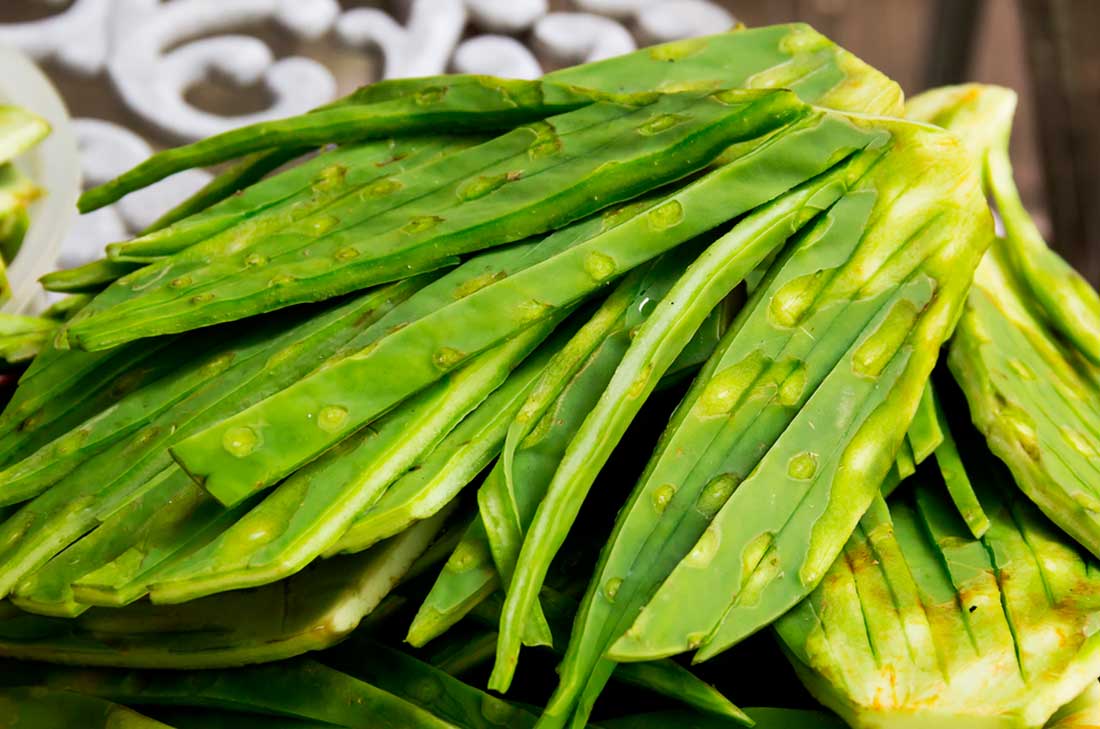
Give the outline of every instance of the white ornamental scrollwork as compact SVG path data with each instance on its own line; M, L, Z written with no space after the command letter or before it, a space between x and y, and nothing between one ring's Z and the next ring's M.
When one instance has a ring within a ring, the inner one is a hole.
M301 113L334 98L336 85L331 72L318 62L304 58L276 59L268 46L256 38L239 35L221 35L187 42L171 50L165 50L190 38L264 20L274 20L300 38L318 38L328 31L341 11L336 0L175 0L161 4L156 0L116 0L127 8L113 15L111 30L113 42L107 69L125 105L166 133L190 141L258 121ZM188 88L206 78L211 71L218 71L242 86L262 82L275 100L269 108L257 113L226 117L196 108L184 99Z

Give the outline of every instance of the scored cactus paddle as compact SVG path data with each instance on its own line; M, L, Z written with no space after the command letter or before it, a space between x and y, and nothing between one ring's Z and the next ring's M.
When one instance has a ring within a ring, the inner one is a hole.
M1042 727L1056 710L1095 683L1100 670L1100 640L1090 627L1099 609L1095 564L1017 493L1003 470L979 447L968 449L981 503L991 522L983 539L975 540L942 489L920 478L911 494L872 506L826 578L809 599L778 621L776 628L795 669L812 693L856 728L891 725L981 728Z
M915 118L943 124L960 135L984 168L986 185L1004 218L1006 237L998 240L982 262L950 349L948 363L969 404L972 419L986 437L992 451L1008 464L1020 487L1046 515L1092 552L1100 557L1100 492L1095 485L1100 449L1100 392L1095 367L1100 320L1097 294L1042 241L1015 194L1006 148L1016 96L998 87L971 85L933 90L914 99L906 112Z

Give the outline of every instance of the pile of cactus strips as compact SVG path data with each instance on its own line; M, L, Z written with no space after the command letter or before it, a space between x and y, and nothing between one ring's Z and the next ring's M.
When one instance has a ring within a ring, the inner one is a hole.
M0 418L0 725L16 727L658 728L1040 729L1100 726L1100 296L1045 244L1017 195L1007 152L1015 95L977 84L930 91L907 102L895 83L805 25L784 25L676 42L522 81L467 75L382 81L299 117L261 123L159 154L80 199L86 213L186 168L222 165L212 182L134 239L109 244L103 260L43 277L45 288L65 295Z

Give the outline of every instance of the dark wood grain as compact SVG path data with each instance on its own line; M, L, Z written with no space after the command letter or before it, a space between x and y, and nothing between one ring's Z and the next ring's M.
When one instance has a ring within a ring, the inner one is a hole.
M1041 112L1038 116L1038 131L1055 245L1096 285L1100 282L1100 45L1096 39L1100 28L1100 3L1095 0L1020 0L1027 36L1026 48L1032 74L1036 103Z

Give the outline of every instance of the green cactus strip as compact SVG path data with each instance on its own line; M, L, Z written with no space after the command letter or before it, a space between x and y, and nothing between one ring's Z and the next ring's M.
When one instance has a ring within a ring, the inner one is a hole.
M884 122L895 137L888 155L871 172L853 198L875 191L876 203L866 229L849 233L864 243L854 263L863 263L867 254L883 262L887 274L870 283L848 307L854 311L868 305L878 313L746 480L735 489L691 552L671 574L611 654L623 657L661 655L701 645L697 660L706 660L775 619L816 586L883 481L916 409L940 347L953 326L977 261L990 241L991 227L976 176L953 138L903 123ZM698 604L671 629L659 616L667 616L669 595L720 572L741 588L712 608ZM890 188L897 185L896 171L934 165L939 174L911 183L901 199L891 199ZM789 484L790 502L780 506L766 495L777 482ZM734 516L753 512L751 526ZM841 277L841 284L858 284L854 277ZM939 194L945 189L953 191L948 199ZM850 406L837 409L839 400Z
M291 578L252 590L233 591L174 607L140 603L124 608L91 610L75 619L30 615L0 602L0 656L73 665L145 668L207 669L276 661L329 647L346 638L382 601L435 539L453 510L449 507L367 552L320 561Z
M805 101L825 108L885 115L899 115L902 107L902 92L896 83L852 55L807 25L797 23L733 31L707 37L686 39L643 49L633 53L552 72L544 78L558 82L619 93L652 90L670 91L686 86L701 87L791 88Z
M1094 554L1100 554L1100 492L1097 488L1100 446L1100 420L1096 408L1100 395L1087 367L1075 349L1065 346L1033 309L1029 294L1007 266L1007 253L999 240L983 261L949 352L948 363L969 404L971 417L988 442L990 449L1010 467L1018 485L1048 516Z
M152 479L173 464L166 447L186 435L288 385L352 339L363 326L380 317L424 282L413 279L356 297L317 316L296 322L271 320L266 327L257 326L231 350L213 358L206 383L168 409L142 421L141 427L98 453L19 510L0 526L0 594L6 595L16 583L118 509L154 485ZM140 390L133 397L142 398Z
M852 172L842 164L839 169L820 176L746 217L732 230L709 247L684 273L640 329L599 402L571 442L536 513L520 554L515 580L509 588L491 688L506 689L516 666L519 646L517 629L529 612L550 564L599 469L647 396L712 309L766 256L823 209L829 207L844 191L846 177ZM832 136L833 143L816 151L821 155L826 149L852 151L872 142L872 135L866 135L852 125L826 117L814 128ZM825 170L838 158L835 152L823 158L807 159L809 169ZM711 174L719 177L729 169L728 165ZM695 185L702 187L709 178L704 178Z
M170 287L168 277L129 300L70 323L66 334L71 347L99 349L163 331L179 331L348 292L454 262L452 257L543 233L692 173L709 164L730 144L753 139L783 126L808 112L790 92L727 91L704 95L693 93L633 96L633 105L602 102L528 126L389 180L388 185L405 185L380 200L410 198L428 182L431 193L354 228L337 208L305 218L295 225L241 252L179 273L168 258L164 268L180 286ZM354 200L355 216L379 201ZM485 167L498 151L511 151L500 163ZM469 166L478 172L462 174Z
M933 395L935 413L939 423L939 429L943 435L943 442L934 452L939 470L948 492L959 513L975 539L980 539L989 528L990 522L976 494L943 411L938 402L938 398Z
M922 395L920 404L907 433L907 440L911 450L916 464L923 463L943 443L945 436L942 430L941 414L933 387L930 381Z
M295 474L214 541L160 574L150 593L154 603L178 603L222 591L263 585L296 573L336 542L364 509L383 500L389 488L424 455L432 453L457 423L483 403L498 405L491 393L501 387L512 370L542 341L557 322L552 319L483 354L457 372L423 392L386 417ZM547 354L533 359L506 388L506 395L517 385L521 390L544 363ZM408 526L408 520L390 532L398 533Z
M128 194L182 170L211 165L273 148L310 147L388 137L397 134L435 133L440 128L480 132L505 129L585 106L593 102L593 94L583 89L574 89L559 83L503 79L484 76L440 77L438 84L423 88L411 95L402 95L365 105L343 104L280 120L262 122L225 132L187 146L162 151L119 177L84 193L78 203L79 210L85 213L112 203Z
M396 140L382 140L347 146L323 153L276 176L259 182L207 209L171 225L127 242L110 244L107 248L108 259L125 263L149 263L167 257L234 227L257 215L281 214L286 224L301 219L374 182L474 145L479 139L441 136ZM264 231L271 231L269 218L265 222Z
M340 552L348 553L361 550L408 527L412 523L429 516L452 499L484 469L499 453L508 426L524 401L526 393L557 349L557 337L527 361L468 415L413 469L399 479L372 505L361 511L342 536L326 550L325 557ZM532 335L522 332L517 339Z
M612 278L784 190L808 170L820 165L818 158L832 155L862 136L844 122L833 126L815 117L790 140L787 135L772 136L758 148L749 144L740 158L641 211L632 210L627 219L601 232L591 230L599 221L580 223L547 238L544 246L560 245L561 240L573 237L577 242L558 255L484 288L424 319L435 331L456 332L443 341L432 335L435 358L445 365L458 354L472 354L491 342L494 332L517 326L516 317L534 319L588 295ZM177 458L214 491L225 490L232 501L257 485L270 483L337 439L317 431L301 431L285 414L313 411L333 403L349 409L349 428L370 417L373 408L349 400L348 388L334 386L355 371L357 381L375 366L383 366L389 352L380 349L325 368L265 403L227 421L175 448ZM751 186L734 182L744 172L763 169L771 154L789 151L789 146L814 135L816 129L820 140L833 143L828 152L819 148L807 153L812 159L794 169L785 166L780 174L756 178ZM416 342L422 330L410 327L390 337L405 373L402 384L423 368L425 377L436 378L440 369L427 354L412 358L406 345L400 352L397 343ZM232 457L220 447L224 433L231 428L257 428L257 449L244 458ZM716 207L711 190L719 186L732 192ZM485 313L475 323L466 313L473 308ZM385 366L382 372L392 372L393 367ZM456 324L447 323L453 315Z
M0 689L0 715L4 725L24 729L53 729L57 727L83 727L87 729L115 729L122 726L128 729L173 729L168 725L143 715L124 706L100 699L63 690L50 690L37 687L13 687Z
M372 640L355 637L348 644L336 650L335 666L366 682L425 709L440 718L464 729L495 729L502 727L521 729L534 727L538 717L526 709L475 688L416 658Z
M761 453L775 442L882 304L867 299L855 306L861 291L874 291L878 298L909 276L921 256L928 256L947 241L926 225L936 211L918 208L899 219L883 213L873 214L875 199L884 212L908 193L923 201L922 189L907 190L914 178L936 189L943 183L927 180L926 170L941 167L939 137L932 136L923 150L921 138L902 144L899 163L917 175L899 180L890 175L886 159L871 171L881 188L877 197L864 191L850 195L775 262L734 325L725 344L697 378L619 520L587 592L562 672L562 683L548 707L544 726L565 726L575 710L582 725L613 665L599 658L633 621L638 611L681 559L690 556L716 513L757 464ZM757 537L743 548L748 561L756 563L768 549L767 537ZM663 555L661 560L648 560L643 569L635 560L641 555ZM979 205L977 191L971 190L969 203ZM614 600L609 599L606 585L615 585ZM893 256L899 248L912 252L907 256ZM905 126L891 130L906 136ZM742 551L726 545L730 555ZM980 247L971 234L970 246Z
M69 269L50 272L38 279L45 290L57 293L98 293L118 279L131 273L140 268L139 264L106 259L101 259Z
M613 677L616 681L652 692L712 715L721 716L741 724L750 724L744 712L717 690L674 661L664 658L658 661L616 664ZM550 588L544 588L540 596L545 605L547 618L555 636L567 636L569 624L577 612L577 603L571 598ZM497 591L472 611L472 617L488 626L496 626L499 622L504 595ZM558 653L562 652L564 645L559 640L551 646Z
M148 227L141 232L143 236L168 227L184 219L207 210L231 196L256 184L271 172L307 153L308 149L288 147L273 149L255 153L242 159L226 170L218 174L200 189L162 215Z
M390 729L452 729L453 725L435 717L427 710L382 689L312 660L299 659L275 665L206 672L137 671L112 672L71 669L46 669L42 680L48 687L93 695L124 703L152 706L211 708L322 722L331 726L352 729L375 727Z
M27 456L148 383L173 370L179 364L173 360L155 356L171 343L173 337L147 341L146 346L126 347L101 353L69 352L47 347L32 362L20 380L16 390L0 417L0 461L8 465Z
M1008 148L1017 97L1012 90L990 85L969 84L935 89L915 97L906 104L906 117L943 126L959 135L982 165L987 190L995 203L1005 229L1006 259L1023 286L1043 310L1051 326L1063 336L1094 365L1100 365L1100 296L1076 270L1050 249L1024 207L1015 184Z

